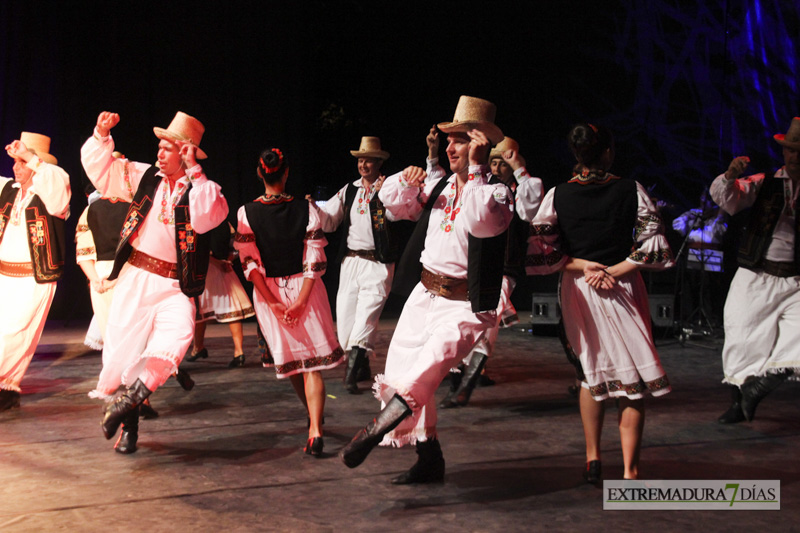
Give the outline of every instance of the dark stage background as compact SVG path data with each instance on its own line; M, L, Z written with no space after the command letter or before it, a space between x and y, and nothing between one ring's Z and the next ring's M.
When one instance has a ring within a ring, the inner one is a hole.
M289 191L300 196L322 187L329 195L358 174L348 150L357 148L361 135L378 135L392 156L383 169L389 174L411 164L424 165L426 132L432 123L450 120L460 94L484 97L498 104L497 124L520 143L530 171L552 186L568 176L572 162L563 140L571 124L584 119L609 126L618 139L614 173L639 180L678 212L695 206L702 189L725 168L733 155L749 154L753 171L771 171L782 162L772 134L786 131L792 117L799 114L797 44L800 28L797 2L788 0L736 0L698 3L660 0L524 2L373 2L316 0L304 2L0 2L0 142L9 143L24 129L53 137L51 150L71 176L73 196L69 235L86 203L79 150L102 110L118 111L123 121L112 131L118 148L131 159L154 163L157 145L152 126L166 127L178 109L200 118L208 129L201 145L210 157L203 165L208 175L221 184L233 211L260 193L253 171L259 150L273 143L285 149L292 163ZM74 264L74 247L69 244L68 271L60 283L50 318L86 317L91 313L83 275ZM11 158L0 160L1 175L11 176ZM325 282L335 293L335 276Z

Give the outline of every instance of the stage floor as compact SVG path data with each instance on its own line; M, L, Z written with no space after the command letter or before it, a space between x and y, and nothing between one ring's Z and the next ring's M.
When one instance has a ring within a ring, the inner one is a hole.
M261 368L256 351L254 323L246 323L246 367L228 370L233 348L225 325L210 325L208 336L209 359L184 364L197 384L187 393L172 379L150 398L161 417L141 422L139 451L127 457L116 453L100 431L101 402L87 398L101 366L101 356L82 347L83 325L50 324L23 382L22 408L0 414L0 531L7 532L56 531L194 531L428 531L720 531L797 530L800 523L800 383L786 383L760 404L755 422L724 426L715 421L729 404L729 393L721 381L720 343L708 341L685 347L670 339L658 341L662 360L674 390L665 397L649 400L640 469L643 479L780 479L782 507L781 511L602 511L602 490L583 483L584 443L576 400L566 393L574 375L555 336L532 336L520 327L502 331L487 370L497 385L476 389L469 407L439 412L439 434L447 465L445 484L425 486L393 486L388 480L415 463L414 449L377 448L358 469L346 469L335 453L379 411L379 403L368 393L350 396L342 388L343 367L326 373L325 458L315 459L302 453L307 434L305 412L288 381L277 381L272 368ZM614 403L608 401L603 444L604 478L621 479L622 465ZM381 371L394 323L383 320L373 371ZM447 385L443 383L436 396L442 398Z

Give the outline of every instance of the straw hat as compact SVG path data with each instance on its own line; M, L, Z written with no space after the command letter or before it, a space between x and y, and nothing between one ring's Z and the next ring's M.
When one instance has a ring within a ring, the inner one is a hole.
M176 114L169 126L165 129L157 127L152 128L157 138L175 142L173 141L187 142L197 147L196 159L206 159L207 156L203 150L198 147L205 130L203 124L195 118L179 111Z
M775 134L774 139L783 146L796 150L800 150L800 117L794 117L786 134Z
M350 153L355 157L372 157L379 158L383 160L387 160L391 154L381 149L381 143L379 137L367 136L362 137L360 146L357 151L351 150Z
M491 150L489 158L491 159L496 158L502 158L503 153L508 150L513 150L519 153L519 146L517 142L513 139L506 136L499 144Z
M489 101L478 98L462 95L459 100L452 122L445 122L438 124L438 128L445 133L462 132L466 132L472 129L476 129L483 132L493 145L498 144L504 137L502 132L494 123L496 112L496 106Z
M57 164L57 159L49 153L50 145L51 141L50 137L44 135L28 132L22 132L19 139L27 148L31 152L35 154L38 158L47 163L53 164Z

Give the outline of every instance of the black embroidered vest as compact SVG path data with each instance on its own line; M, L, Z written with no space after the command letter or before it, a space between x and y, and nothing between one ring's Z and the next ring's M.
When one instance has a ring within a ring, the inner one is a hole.
M266 200L262 197L245 205L245 212L256 242L267 277L287 277L303 272L303 258L306 233L309 217L309 206L307 201L285 195L273 200Z
M191 225L189 209L189 193L192 187L191 182L184 194L178 201L174 209L175 227L175 240L178 276L181 290L188 297L199 296L204 290L210 254L207 234L198 234ZM113 269L108 278L110 280L116 279L129 257L133 248L130 241L139 229L152 206L154 194L163 177L157 176L157 167L150 167L143 175L128 211L125 221L122 226Z
M25 209L25 219L29 238L28 242L35 280L39 284L54 282L60 279L63 272L65 252L65 220L49 214L43 202L37 195L33 195L29 204ZM21 189L13 187L13 181L9 181L0 193L0 242L2 242L6 227L9 222L14 202Z
M89 205L87 215L87 221L95 246L96 255L98 261L114 260L120 237L120 231L126 218L130 204L121 200L114 200L102 198Z
M483 239L468 235L468 261L467 265L469 298L473 313L496 310L501 292L507 234L504 232L497 236ZM420 259L425 243L430 216L435 203L448 183L448 177L443 177L435 185L409 240L397 267L392 291L407 297L420 280L422 269ZM495 178L491 178L490 183L500 182Z
M376 193L368 205L370 211L372 234L375 247L375 257L382 263L392 263L397 260L398 252L397 239L393 237L393 223L388 220L384 207ZM347 187L345 194L344 211L344 217L342 225L342 243L339 248L338 263L344 259L347 248L347 239L351 222L351 210L354 200L359 188L351 182Z
M638 203L635 180L612 178L605 183L592 183L584 184L573 182L559 184L555 190L554 205L558 218L558 224L563 246L562 252L569 256L612 265L623 260L631 254L637 218Z
M773 233L785 205L784 190L784 179L771 176L766 176L763 184L750 211L749 218L738 253L738 262L740 266L750 269L757 269L761 267L772 238ZM800 248L798 244L800 237L800 217L795 216L795 235L794 258L796 268L800 268Z

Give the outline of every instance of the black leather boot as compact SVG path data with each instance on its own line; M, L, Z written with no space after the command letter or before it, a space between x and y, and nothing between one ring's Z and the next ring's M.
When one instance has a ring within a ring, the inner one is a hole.
M358 371L362 363L362 360L366 358L366 351L364 348L356 347L352 347L348 356L346 372L344 381L345 389L351 394L360 394L357 384Z
M150 390L146 388L144 384L141 380L137 379L135 383L131 386L113 403L108 406L101 424L104 435L107 439L111 439L116 433L120 425L130 413L135 411L138 406L151 394Z
M440 408L445 409L459 406L455 402L455 398L463 377L465 370L465 365L462 363L458 365L458 371L451 370L449 373L449 383L450 383L447 395L443 399L438 406Z
M368 354L366 354L362 360L357 372L356 379L358 381L372 381L372 376L369 358Z
M473 354L468 365L464 371L457 389L452 395L448 395L440 404L440 408L450 408L462 406L466 406L476 385L482 370L488 358L486 354L476 351Z
M138 406L122 421L122 430L114 448L117 453L126 454L132 454L137 450L138 432L139 425L140 407Z
M732 424L741 422L745 420L745 416L742 410L741 399L742 401L742 394L740 388L732 384L731 389L732 403L728 410L718 418L718 422L722 424Z
M394 484L400 484L442 483L444 479L445 467L445 461L443 457L440 445L438 439L430 439L426 441L418 441L416 445L416 452L418 456L417 462L406 472L395 478L390 481Z
M754 417L756 408L759 402L765 398L768 394L774 390L794 372L790 369L779 373L771 373L761 377L751 376L747 378L741 388L742 398L741 405L744 416L747 421L752 421Z
M373 448L378 445L386 434L399 425L401 421L411 414L411 410L403 399L395 394L373 421L355 435L351 441L341 450L339 456L347 467L354 468L361 464Z

